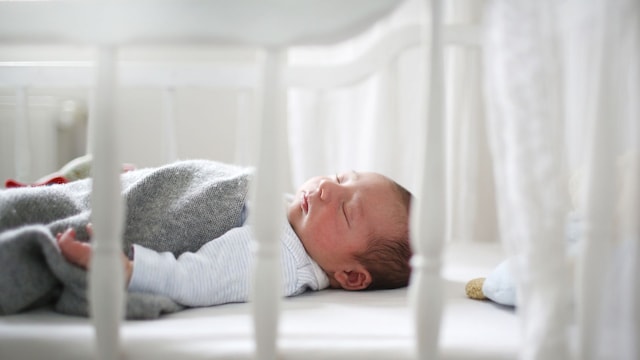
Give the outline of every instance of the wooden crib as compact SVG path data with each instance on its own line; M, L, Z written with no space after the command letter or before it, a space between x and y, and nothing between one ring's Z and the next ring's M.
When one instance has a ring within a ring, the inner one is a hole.
M349 67L289 67L285 54L289 46L336 43L362 32L393 11L399 0L251 1L200 0L64 1L0 2L0 43L51 43L92 44L98 49L95 63L37 64L3 64L0 68L0 85L15 87L18 97L24 96L25 85L46 77L55 86L94 84L90 137L94 160L94 252L90 274L91 323L42 310L0 319L0 358L34 358L46 355L51 358L150 359L172 358L269 359L433 359L509 359L532 353L528 328L531 319L519 320L513 309L465 299L463 282L487 273L506 256L499 244L445 245L446 195L444 48L448 46L482 47L485 33L480 24L444 24L441 0L426 1L423 24L400 28L374 46ZM285 104L287 87L334 88L362 79L392 61L397 54L414 47L420 48L430 67L423 72L429 77L424 154L419 154L421 185L412 210L413 276L409 289L353 294L330 290L283 300L276 290L278 282L278 222L272 219L274 204L278 204L289 180ZM167 161L176 158L172 133L171 90L184 85L219 86L257 92L258 124L250 117L238 119L239 128L254 124L249 143L259 145L248 149L239 143L237 150L243 160L258 167L255 193L256 235L253 302L203 309L192 309L152 322L123 321L123 289L122 276L113 276L114 271L122 271L119 256L122 215L118 173L120 162L114 107L116 88L133 84L160 87L166 90L164 126L168 146ZM195 70L177 65L158 68L118 63L118 47L134 44L242 45L260 49L259 61L239 67L204 66ZM577 339L590 339L594 334L595 323L588 310L598 304L585 303ZM607 168L613 153L594 159L594 169ZM568 346L563 344L541 353L561 358ZM600 267L592 255L583 270L587 277ZM589 354L589 344L579 340L580 348L571 354ZM423 194L430 194L428 201L421 201ZM68 70L63 78L55 75ZM585 297L592 291L584 287Z

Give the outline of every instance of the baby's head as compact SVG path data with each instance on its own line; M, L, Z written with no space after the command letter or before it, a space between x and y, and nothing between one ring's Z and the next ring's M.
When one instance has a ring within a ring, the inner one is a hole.
M323 176L311 178L301 186L287 210L287 216L292 227L301 240L307 252L329 276L332 287L353 290L393 288L407 286L410 274L409 209L411 196L408 191L387 177L376 173L347 172L331 176Z

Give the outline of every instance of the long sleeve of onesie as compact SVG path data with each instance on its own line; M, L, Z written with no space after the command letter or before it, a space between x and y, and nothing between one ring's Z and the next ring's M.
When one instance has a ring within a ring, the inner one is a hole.
M134 245L134 266L129 288L130 292L146 292L164 295L183 305L190 306L208 306L234 302L248 302L252 272L253 256L251 249L252 233L250 226L246 225L231 230L220 237L208 242L197 251L184 253L176 258L172 253L166 252L159 253L138 245ZM288 296L296 295L308 290L319 290L327 287L329 283L327 276L320 268L306 253L298 237L288 223L284 227L281 244L281 266L283 281L283 295Z

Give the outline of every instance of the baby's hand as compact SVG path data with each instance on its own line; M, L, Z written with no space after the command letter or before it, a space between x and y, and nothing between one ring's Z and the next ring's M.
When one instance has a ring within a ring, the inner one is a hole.
M65 259L71 263L84 269L87 269L90 261L91 253L91 246L87 243L78 241L76 238L76 233L73 228L69 228L63 233L58 233L56 236L61 252Z
M76 231L72 228L68 228L64 233L60 233L56 235L57 242L63 256L67 261L86 270L90 265L91 253L92 249L90 244L76 240ZM128 259L123 253L122 255L124 266L126 279L126 283L129 283L133 269L133 262ZM92 236L92 230L91 226L87 226L87 230L90 236Z

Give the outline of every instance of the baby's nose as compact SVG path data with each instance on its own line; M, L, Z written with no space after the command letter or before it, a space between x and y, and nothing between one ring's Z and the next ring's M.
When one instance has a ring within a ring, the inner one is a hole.
M320 199L324 201L329 201L330 199L330 191L329 186L330 188L330 183L325 180L322 180L318 185L317 191L318 191Z
M328 180L321 180L318 186L318 191L320 195L321 200L326 201L330 201L335 198L339 198L341 191L341 186L332 181Z

